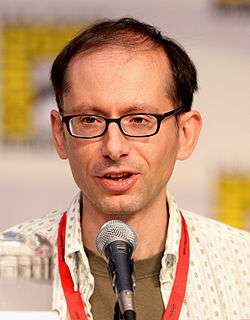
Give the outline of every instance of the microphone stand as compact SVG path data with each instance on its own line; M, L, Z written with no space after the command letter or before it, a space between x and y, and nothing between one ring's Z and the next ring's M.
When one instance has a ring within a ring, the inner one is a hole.
M125 311L126 315L123 315L120 308L119 302L119 298L118 298L115 304L114 311L114 320L136 320L136 314L134 310L127 310ZM110 260L108 264L108 269L110 277L112 282L112 286L115 293L117 292L116 289L116 276L115 267L111 260ZM135 280L133 274L134 269L133 260L130 260L129 266L131 271L133 286L134 289L135 287Z
M120 302L116 301L114 309L114 320L123 320L123 318L120 311L119 303Z
M136 315L134 311L127 311L126 316L126 318L123 317L120 310L119 303L118 301L117 301L114 308L114 320L136 320Z

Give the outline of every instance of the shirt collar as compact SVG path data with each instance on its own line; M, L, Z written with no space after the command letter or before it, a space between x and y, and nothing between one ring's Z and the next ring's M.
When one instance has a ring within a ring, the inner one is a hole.
M67 212L66 238L66 242L65 255L67 256L72 254L78 251L83 248L81 228L80 215L80 205L81 193L79 192L73 199L71 203ZM179 209L177 204L173 196L167 191L167 198L169 213L169 217L168 228L165 247L165 253L171 254L177 257L178 255L179 242L181 233L181 218Z
M89 263L84 249L82 240L80 208L81 194L80 191L73 199L67 212L66 236L65 251L65 258L66 262L70 268L75 290L78 290L79 276L77 271L78 267L77 259L80 257L83 263L83 267L90 275L91 273ZM175 200L169 192L167 192L167 198L169 214L168 228L167 233L164 253L162 259L162 265L160 275L160 280L162 284L172 279L175 273L176 265L178 259L178 255L181 232L181 218L180 211ZM93 280L92 278L92 288L93 286Z
M85 252L83 244L81 228L81 216L80 212L81 204L81 193L79 192L73 199L68 209L67 214L65 245L65 260L70 270L70 271L74 286L74 290L77 291L79 287L81 281L85 274L85 280L87 279L88 286L83 287L83 293L85 301L89 306L89 298L93 291L94 285L94 280L91 274L89 263Z
M70 256L76 252L81 251L83 247L81 228L80 215L80 203L81 193L79 192L73 199L68 209L67 214L66 232L66 236L65 257Z
M160 280L162 284L166 282L171 282L174 277L175 272L176 268L176 264L178 259L179 244L181 236L181 229L182 225L180 211L175 200L171 194L167 191L167 199L168 203L169 215L168 227L165 246L165 250L162 259L162 266L160 276Z
M173 255L177 258L178 254L180 237L181 237L181 228L182 224L181 219L180 210L173 196L167 191L167 197L169 213L169 217L167 234L165 246L165 252L164 254L168 253Z

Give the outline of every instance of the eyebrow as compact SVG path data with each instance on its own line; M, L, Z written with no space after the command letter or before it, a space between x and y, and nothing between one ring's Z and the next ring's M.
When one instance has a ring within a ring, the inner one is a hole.
M109 113L100 107L96 105L91 105L83 103L80 104L72 107L72 113L76 113L80 114L87 113L99 114L107 116L109 116ZM159 109L151 105L145 104L135 104L127 107L122 110L121 109L121 114L138 113L159 113Z
M94 112L101 113L102 111L100 107L99 109L99 107L95 105L91 105L83 103L80 104L75 106L74 106L70 109L72 109L71 112L75 113L79 113L79 114L88 112L89 113L96 113Z

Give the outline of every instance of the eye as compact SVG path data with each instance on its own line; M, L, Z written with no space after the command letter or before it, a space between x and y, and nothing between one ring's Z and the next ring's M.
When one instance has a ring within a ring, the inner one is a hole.
M140 116L135 116L137 117L133 117L131 120L131 122L134 122L139 124L145 122L146 119L144 117Z
M98 117L90 115L87 115L79 117L80 122L83 124L94 124L98 122L99 121L101 120L99 119L98 118Z
M133 115L128 118L128 124L136 126L143 126L143 127L152 125L154 122L154 118L152 116L144 114L136 114L138 115Z
M142 124L146 124L149 120L147 116L143 115L135 115L131 117L129 121L131 122L129 123Z

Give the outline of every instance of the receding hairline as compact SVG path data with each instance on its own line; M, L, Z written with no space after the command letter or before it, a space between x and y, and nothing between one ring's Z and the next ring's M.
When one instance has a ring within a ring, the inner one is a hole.
M172 101L174 106L182 106L187 111L191 110L194 93L198 90L197 75L197 71L193 62L183 47L175 40L162 34L161 31L154 26L137 20L131 17L124 17L119 19L106 19L97 21L80 31L60 52L54 60L51 70L51 79L59 111L63 113L63 99L65 88L65 75L69 62L80 53L84 52L88 53L97 51L102 47L107 47L111 45L117 45L121 48L132 49L140 47L144 43L150 44L151 47L161 47L164 51L166 57L170 64L171 75L173 80L170 87L170 81L167 82L168 96Z
M124 42L118 41L115 43L111 42L110 44L103 44L96 47L92 47L87 50L83 49L81 52L81 50L71 57L71 58L68 62L67 66L65 70L63 89L62 96L63 101L63 95L69 93L71 87L70 82L68 78L68 74L72 65L76 59L83 59L86 57L109 50L112 51L118 51L131 53L135 54L142 53L146 53L151 51L158 52L159 56L161 54L165 61L167 69L165 73L166 80L166 85L165 89L166 91L166 95L170 98L173 103L175 103L175 98L174 94L175 90L175 85L173 76L173 72L169 58L166 52L161 45L154 42L150 39L145 37L143 41L139 42L135 42L128 47ZM171 81L167 81L168 75L170 80Z

